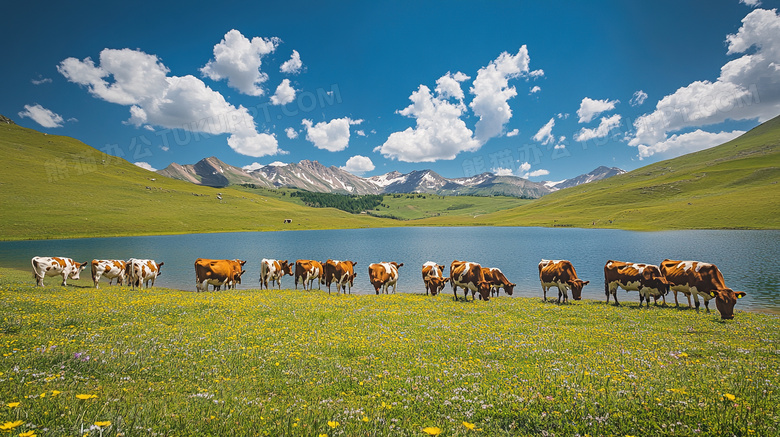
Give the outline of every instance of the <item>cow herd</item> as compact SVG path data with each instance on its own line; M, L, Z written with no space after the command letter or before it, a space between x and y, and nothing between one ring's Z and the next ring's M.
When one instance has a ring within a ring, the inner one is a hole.
M705 308L709 312L709 301L714 298L722 319L732 319L735 302L746 294L726 287L720 270L713 264L696 261L676 261L666 259L659 265L608 260L604 267L604 288L608 304L611 296L618 306L617 288L639 292L640 308L644 302L649 307L651 297L656 303L660 297L665 305L668 291L674 291L675 304L679 306L677 293L681 292L687 297L689 308L693 297L697 311L700 307L699 296L704 300ZM511 296L515 287L498 268L484 268L479 263L455 260L450 265L449 276L444 276L445 266L429 260L422 265L422 277L427 295L435 296L443 291L448 282L451 286L456 300L458 286L464 290L464 299L471 291L471 297L487 301L501 289ZM330 259L324 262L312 260L298 260L292 263L286 260L261 259L260 288L281 287L282 278L287 275L293 276L296 290L300 281L304 290L311 289L315 280L321 285L327 285L329 294L334 283L338 292L350 292L356 276L354 261L339 261ZM96 289L102 276L111 282L116 279L118 285L152 286L164 263L146 259L114 260L96 260L91 261L92 278ZM567 260L543 260L538 264L539 278L543 291L543 299L547 301L547 292L552 286L558 289L558 303L567 302L569 289L574 300L581 300L583 287L590 283L579 278L571 262ZM246 260L218 260L198 258L195 262L196 291L207 291L210 284L216 290L233 288L240 284ZM61 276L64 287L68 278L76 280L88 264L61 257L34 257L32 261L33 273L38 286L43 286L44 276ZM368 265L368 278L376 293L388 293L389 287L395 293L400 269L405 264L396 262L381 262Z

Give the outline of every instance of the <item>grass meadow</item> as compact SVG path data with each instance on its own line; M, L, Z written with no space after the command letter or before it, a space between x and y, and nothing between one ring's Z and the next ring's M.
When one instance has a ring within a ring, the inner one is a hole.
M0 268L0 427L7 435L152 436L218 436L241 435L298 436L553 435L562 436L775 435L780 421L780 319L776 316L738 311L733 321L721 321L718 314L662 307L639 310L636 298L618 307L590 300L561 305L539 299L499 297L488 302L454 301L451 292L432 298L420 294L370 295L329 295L325 292L238 290L198 293L159 288L132 291L126 287L101 285L96 291L83 280L66 287L35 288L30 273Z

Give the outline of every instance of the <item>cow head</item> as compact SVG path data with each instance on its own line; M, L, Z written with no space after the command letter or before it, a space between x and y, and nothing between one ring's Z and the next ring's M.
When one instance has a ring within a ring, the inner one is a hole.
M396 268L402 267L404 264L402 263L392 262L389 264L395 265Z
M574 300L581 300L581 296L583 287L589 283L589 281L583 281L580 279L574 279L567 282L572 292L572 296Z
M509 283L503 287L506 294L510 296L514 295L513 294L513 291L514 287L518 284L513 283Z
M449 280L449 278L433 277L428 280L429 290L432 296L435 296L443 290L446 284Z
M157 262L154 263L157 265L157 276L160 276L161 274L161 268L164 264L164 262L155 263Z
M478 291L482 300L487 301L489 301L492 287L490 282L489 281L485 281L483 280L478 282Z
M238 259L234 260L241 266L243 267L246 263L248 261Z
M293 276L293 264L290 264L288 260L283 260L285 261L279 261L281 269L282 275L282 276L286 275Z
M80 263L74 261L74 267L68 276L70 277L68 278L75 280L79 280L80 278L80 272L86 268L88 264L87 262Z
M241 284L241 277L245 272L246 274L246 270L241 270L233 273L233 278L232 278L235 284Z
M747 294L742 291L734 291L729 288L710 291L710 295L716 299L716 306L721 315L721 319L733 319L734 315L733 310L737 300L745 296Z
M649 265L643 269L642 275L644 282L644 287L653 288L657 289L661 294L668 294L670 287L669 283L665 277L661 273L657 266Z

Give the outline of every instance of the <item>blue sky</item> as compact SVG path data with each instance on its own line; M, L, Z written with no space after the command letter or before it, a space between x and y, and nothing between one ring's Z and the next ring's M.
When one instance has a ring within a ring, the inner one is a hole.
M312 159L366 176L430 168L447 177L462 177L485 171L523 176L535 181L567 179L605 164L631 170L656 161L720 144L780 113L780 17L776 10L780 1L737 0L698 2L664 1L540 2L417 2L254 2L244 3L142 2L118 5L102 2L18 2L4 8L0 31L4 46L4 67L0 73L0 112L23 126L79 139L96 148L160 170L172 162L188 164L213 155L237 167Z

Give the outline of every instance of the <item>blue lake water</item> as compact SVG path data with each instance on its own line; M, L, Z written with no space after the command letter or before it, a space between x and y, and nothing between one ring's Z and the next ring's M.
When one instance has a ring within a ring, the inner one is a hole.
M357 261L354 293L374 293L368 280L367 267L371 262L390 261L403 262L397 292L420 293L424 291L420 270L425 261L434 261L447 266L455 259L479 262L486 267L499 267L511 281L516 283L515 296L542 297L537 267L540 258L571 260L580 278L592 281L583 290L584 299L604 299L603 266L608 259L659 264L664 258L705 261L716 264L723 273L727 286L748 293L738 304L736 309L780 311L780 231L714 231L708 230L649 232L564 228L498 227L408 227L400 228L201 234L163 236L0 242L0 266L29 268L32 256L66 256L76 260L146 258L166 262L156 285L195 291L194 260L199 257L217 259L236 258L247 260L241 288L257 288L261 259L336 259ZM636 292L625 294L620 290L619 299L639 301ZM283 280L283 288L293 288L293 278L287 275ZM47 278L47 284L56 284L57 278ZM547 297L558 295L552 289ZM666 298L673 303L672 294Z

